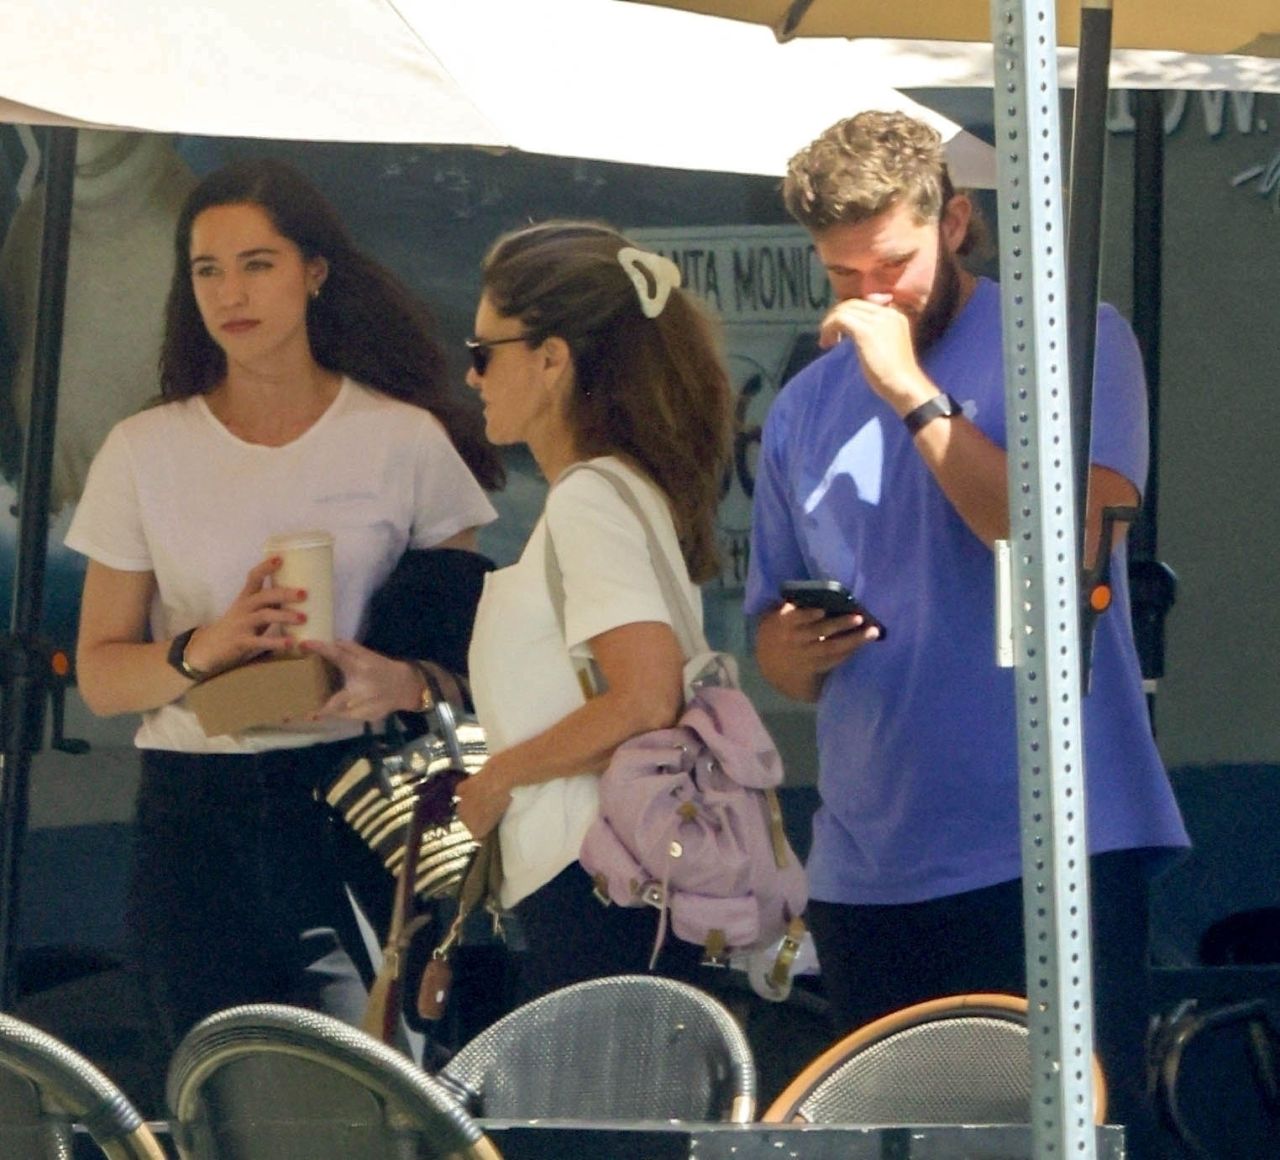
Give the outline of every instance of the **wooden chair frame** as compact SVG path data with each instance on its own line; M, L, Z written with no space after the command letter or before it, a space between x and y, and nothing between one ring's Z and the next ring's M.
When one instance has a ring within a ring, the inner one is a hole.
M762 1122L779 1123L809 1122L799 1110L803 1104L821 1084L861 1053L905 1030L935 1021L983 1014L1027 1027L1028 1005L1024 997L997 993L971 993L938 998L909 1006L883 1016L847 1034L807 1065L780 1093L762 1116ZM1093 1061L1094 1096L1094 1123L1105 1124L1107 1105L1106 1079L1095 1053Z

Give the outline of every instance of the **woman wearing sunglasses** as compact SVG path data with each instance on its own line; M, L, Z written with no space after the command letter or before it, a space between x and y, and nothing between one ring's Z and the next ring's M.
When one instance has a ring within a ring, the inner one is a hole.
M502 236L486 256L467 381L483 400L487 437L497 445L527 444L550 487L545 508L518 562L487 577L470 650L472 692L492 755L484 767L458 787L458 814L477 837L498 828L503 865L502 905L514 909L528 948L520 965L522 999L583 979L646 970L657 934L657 910L601 905L577 859L584 835L598 812L598 775L619 743L641 732L674 724L682 707L682 656L639 519L606 479L592 471L565 472L580 461L598 461L625 479L699 610L696 586L716 574L714 518L731 442L730 383L711 325L695 301L679 288L679 271L669 260L637 249L611 228L591 223L550 222ZM700 948L668 938L656 969L687 977L696 971ZM547 567L548 543L552 543L564 594L559 611Z
M359 1018L364 996L352 994L345 953L359 945L324 807L312 800L312 787L362 746L360 719L377 719L379 706L353 705L349 689L334 695L348 718L208 737L182 698L197 680L288 644L279 627L301 624L300 591L275 582L279 559L263 556L268 536L308 529L327 529L335 538L335 631L349 638L360 632L368 599L408 548L475 547L475 528L495 516L481 485L498 486L502 470L460 395L450 391L425 308L383 268L358 251L333 210L303 176L281 163L265 159L238 163L208 175L191 193L179 216L162 354L162 403L116 425L96 457L66 542L88 557L77 659L80 692L98 714L142 713L136 744L143 750L130 924L144 976L172 1043L205 1014L238 1003L283 999ZM420 686L418 671L387 662L407 687Z
M550 487L545 509L518 563L488 576L471 644L473 693L494 757L459 789L459 816L477 834L498 827L504 872L502 903L514 909L529 948L520 974L526 998L589 977L645 970L654 944L658 911L600 905L577 858L586 831L598 812L598 775L618 744L641 732L674 724L682 706L682 655L639 521L607 480L591 471L564 472L579 461L598 461L623 476L683 579L693 607L702 607L696 585L717 574L714 519L730 441L730 384L712 329L696 302L679 288L679 272L669 260L637 249L612 229L589 223L553 222L505 235L484 262L468 383L483 400L487 435L496 445L527 444ZM688 976L697 967L699 948L668 938L657 970ZM561 611L550 590L546 556L551 543L564 591Z

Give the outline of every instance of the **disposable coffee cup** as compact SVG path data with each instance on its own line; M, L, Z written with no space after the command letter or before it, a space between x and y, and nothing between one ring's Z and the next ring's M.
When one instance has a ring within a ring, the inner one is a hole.
M306 614L304 623L283 625L283 631L296 642L307 639L330 642L334 639L333 606L333 535L324 531L306 531L274 535L264 544L267 557L278 556L282 562L274 577L275 586L303 589L307 598L287 606Z

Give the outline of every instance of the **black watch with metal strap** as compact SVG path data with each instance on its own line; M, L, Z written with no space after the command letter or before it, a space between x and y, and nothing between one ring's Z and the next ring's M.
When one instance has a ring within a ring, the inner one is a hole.
M953 397L946 393L940 393L909 412L902 418L910 437L914 437L923 427L936 418L949 418L963 414L961 404Z
M185 654L190 641L197 629L193 627L177 635L170 643L167 655L167 663L187 679L198 682L207 678L210 674L196 668L188 663Z

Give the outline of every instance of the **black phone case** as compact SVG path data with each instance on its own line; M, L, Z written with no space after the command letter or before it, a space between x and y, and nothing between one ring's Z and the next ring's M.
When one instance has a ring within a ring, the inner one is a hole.
M883 623L853 596L846 587L836 581L793 581L782 584L782 598L798 607L822 609L828 616L859 614L863 617L865 627L876 627L879 631L881 641L887 637L887 630Z

